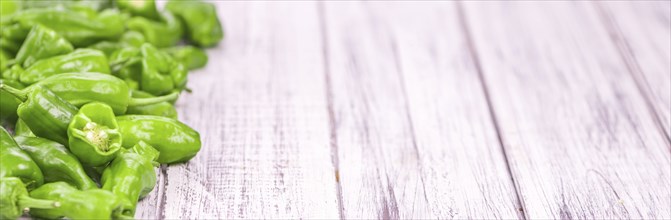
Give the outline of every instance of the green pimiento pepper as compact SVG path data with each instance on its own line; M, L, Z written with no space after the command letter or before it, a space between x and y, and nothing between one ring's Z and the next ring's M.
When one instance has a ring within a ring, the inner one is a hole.
M181 63L177 62L167 53L160 51L149 43L144 43L139 50L135 48L125 48L114 53L110 59L112 67L113 74L125 80L130 85L137 85L138 89L149 93L153 95L162 95L175 90L180 90L185 87L187 79L187 72L185 68Z
M179 21L172 13L166 11L161 14L162 21L156 21L148 19L144 17L134 17L128 20L126 24L128 29L142 33L148 42L158 47L168 47L176 45L181 39L183 30Z
M0 49L0 75L10 66L10 61L12 58L12 56L7 52L3 49ZM11 63L14 63L13 60Z
M134 31L129 31L124 33L118 42L106 41L100 42L96 44L89 46L89 48L99 50L103 52L106 56L110 57L114 52L122 49L128 47L133 47L138 48L147 41L141 33Z
M30 192L30 196L37 199L42 199L55 201L60 203L60 207L49 209L34 208L30 210L31 216L42 218L53 219L67 218L75 220L80 219L131 219L133 216L126 216L122 214L122 199L110 192L105 190L99 189L79 190L64 182L57 182L53 183L48 183Z
M0 1L0 19L5 19L5 17L8 17L16 12L20 10L21 6L17 0L4 0Z
M159 165L155 161L159 156L159 152L149 145L140 140L133 148L123 150L103 172L101 181L102 185L102 189L108 190L120 197L124 199L124 209L123 214L128 215L133 215L138 201L152 191L156 184L156 174L154 167Z
M20 74L24 72L25 70L20 66L22 65L14 64L8 69L2 73L2 78L4 79L16 81L17 81L18 83Z
M192 70L204 67L208 61L208 57L205 51L199 48L192 46L179 46L163 49L162 51L166 52L172 56L176 60L184 65L187 69Z
M80 11L61 8L41 8L37 9L30 9L18 12L13 15L7 27L3 27L2 36L14 40L20 40L25 38L31 28L39 23L57 32L76 47L83 47L104 40L113 40L119 38L124 30L123 20L122 16L119 12L112 10L105 10L97 14L85 13Z
M127 110L126 114L133 115L153 115L166 117L170 118L177 119L177 112L173 104L167 102L163 102L155 104L142 106L129 106ZM139 98L150 98L155 97L148 93L140 91L134 90L132 93L132 97Z
M113 109L115 114L119 115L124 114L129 106L140 106L154 104L166 101L175 100L178 96L178 92L174 92L164 96L149 98L131 98L131 91L124 81L111 75L89 72L91 73L66 73L52 76L38 82L28 87L23 91L28 90L35 86L42 86L49 89L66 101L78 107L91 102L101 102L107 104Z
M93 102L82 106L79 111L74 117L68 127L69 147L70 151L80 159L80 161L88 166L101 166L106 164L115 158L121 148L122 138L118 131L118 126L112 108L105 104L97 102Z
M17 177L24 183L28 189L33 189L43 184L44 180L43 174L37 164L31 159L29 155L20 148L15 141L5 129L0 126L0 178L7 177Z
M118 116L117 119L120 133L123 137L123 146L128 149L140 141L144 141L155 148L160 152L160 156L157 161L163 164L177 163L187 161L196 155L201 146L201 142L199 133L188 126L174 119L159 116L137 115Z
M31 198L23 183L19 178L11 177L2 177L0 180L0 219L18 219L23 214L25 210L32 208L49 209L60 207L60 203L55 201Z
M46 138L62 144L67 145L67 129L70 122L79 109L59 97L51 91L41 86L36 86L24 91L18 90L5 84L0 84L0 90L3 90L13 95L22 101L17 110L18 115L36 136Z
M79 72L94 72L110 74L110 68L106 57L101 51L90 49L78 49L71 53L38 61L18 75L19 75L19 81L24 84L27 85L33 84L46 78L57 74Z
M17 136L36 137L28 127L23 120L19 119L18 119L15 125L14 130L15 137Z
M6 52L12 57L16 55L21 46L22 41L13 40L3 37L0 36L0 49L4 50ZM6 66L9 66L11 64L6 64Z
M33 27L21 47L16 56L15 61L18 64L22 64L25 69L37 61L43 59L72 52L74 49L72 45L55 31L38 24Z
M3 90L0 90L0 120L8 120L13 121L17 116L16 111L21 101L17 98L11 94ZM25 87L23 85L13 80L0 79L0 84L4 84L21 89Z
M70 184L82 190L97 188L96 183L90 178L86 174L83 167L77 158L63 145L43 138L22 136L18 136L14 138L18 144L35 162L43 172L45 182L53 182L62 181Z
M139 16L154 20L160 20L160 16L155 4L155 0L116 0L116 4L121 10L129 13L134 16Z
M195 1L182 1L172 0L167 3L166 8L169 11L175 14L185 25L187 38L193 43L199 46L206 47L210 47L216 45L224 37L224 33L217 15L215 6L210 3Z

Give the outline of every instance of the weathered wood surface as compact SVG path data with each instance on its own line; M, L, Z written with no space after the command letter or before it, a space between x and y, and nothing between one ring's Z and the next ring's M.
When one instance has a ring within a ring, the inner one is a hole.
M637 2L615 1L603 1L596 5L600 9L614 40L621 52L625 61L639 84L640 89L649 96L650 102L659 118L661 127L665 132L667 137L671 137L671 1L643 1Z
M212 59L204 70L194 72L189 77L189 87L193 88L193 93L183 96L178 103L179 117L201 133L203 147L200 153L187 164L167 167L164 185L164 195L159 196L162 212L159 216L168 219L261 218L339 218L335 173L330 155L329 132L320 29L316 3L223 2L217 1L227 34L225 41L210 53Z
M331 104L340 172L340 182L342 190L343 217L351 219L392 218L410 219L445 218L517 218L516 196L487 107L478 76L465 43L452 2L436 2L417 5L412 2L399 3L379 2L324 2L327 71L330 86L329 97Z
M228 36L221 45L209 51L211 63L189 76L193 93L184 95L177 104L181 120L200 131L204 146L198 156L186 164L161 167L157 188L141 202L136 216L143 219L284 218L356 219L369 218L461 219L622 218L671 219L671 146L668 141L671 88L669 33L669 6L663 3L517 2L327 2L215 1Z
M470 35L477 53L511 169L519 190L526 216L533 219L565 218L616 219L620 218L647 219L671 219L671 165L668 140L656 125L655 118L643 98L596 11L589 2L469 2L464 4Z

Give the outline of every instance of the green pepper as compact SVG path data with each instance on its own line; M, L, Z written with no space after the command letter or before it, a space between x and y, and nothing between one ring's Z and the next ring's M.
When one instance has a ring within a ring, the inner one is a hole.
M134 31L129 31L124 33L118 42L109 41L105 41L97 43L88 47L89 48L99 50L103 52L109 58L114 52L122 49L128 47L134 47L138 48L147 41L142 34L138 32Z
M2 177L0 180L0 219L18 219L23 213L27 209L33 208L48 209L56 208L60 207L60 203L55 201L49 200L37 199L30 197L28 192L25 186L19 178L11 177Z
M123 147L128 148L133 147L136 142L143 141L157 149L160 153L160 157L157 161L163 164L177 163L186 161L194 157L201 148L201 142L199 133L188 126L174 119L158 116L138 115L117 116L117 122L119 126L119 130L123 138Z
M28 127L23 120L19 119L18 119L15 125L14 130L15 137L17 136L36 137Z
M46 138L57 142L66 145L68 140L67 135L67 128L71 120L78 111L76 107L59 97L51 91L41 86L36 86L29 90L18 90L5 84L0 84L0 90L3 90L13 95L17 98L22 101L17 110L18 115L36 136Z
M17 177L24 183L25 183L28 189L33 189L43 184L44 180L43 174L37 164L31 159L29 155L20 148L4 127L0 127L0 178L7 177Z
M124 31L123 18L119 12L112 10L105 10L93 16L88 13L84 13L74 10L70 10L62 8L38 8L36 9L30 9L18 12L12 16L9 26L3 28L2 33L3 37L8 37L9 39L16 40L24 39L31 27L40 24L50 28L58 33L66 39L76 47L83 47L104 40L113 40L119 38Z
M129 106L127 110L126 114L133 115L153 115L166 117L170 118L177 119L177 112L173 104L167 102L163 102L155 104L143 106ZM139 98L150 98L155 97L148 93L140 91L134 90L132 93L132 97Z
M166 11L161 14L162 21L156 21L148 19L144 17L134 17L128 20L126 24L128 29L142 33L148 42L158 47L168 47L176 45L181 39L183 30L179 21L172 13Z
M32 28L17 54L15 60L16 64L22 64L25 69L34 63L39 60L72 52L74 49L71 44L56 32L48 28L38 24Z
M17 0L4 0L0 1L0 19L5 19L3 18L8 17L21 9L21 5L20 4Z
M90 10L97 11L101 10L105 8L109 7L109 0L47 0L49 1L41 0L21 0L23 9L36 8L51 8L58 7L71 9L74 8L86 8Z
M216 8L213 4L199 1L184 1L170 0L166 5L167 10L175 14L185 25L187 38L193 43L199 46L206 47L210 47L216 45L225 36L220 22L217 16Z
M64 73L81 72L94 72L110 74L110 68L106 57L101 51L90 49L78 49L71 53L38 61L18 75L19 75L19 81L26 85L31 85L44 79L51 76Z
M156 184L156 173L153 167L159 165L154 161L159 157L159 152L149 145L140 140L133 148L123 150L103 172L101 181L102 185L102 189L108 190L120 197L124 199L124 214L129 215L134 215L136 206L139 199L144 197L152 191Z
M163 49L162 51L166 52L172 56L176 60L184 65L188 70L192 70L201 68L205 66L208 61L208 57L205 51L199 48L192 46L179 46Z
M99 189L79 190L64 182L55 182L53 183L48 183L30 192L30 196L37 199L52 200L60 203L60 207L49 209L34 208L30 210L31 216L40 218L55 219L66 218L75 220L80 219L129 219L133 216L126 216L122 214L122 199L110 192L105 190Z
M42 86L51 90L57 95L68 102L78 107L91 102L101 102L106 104L113 108L115 114L119 115L124 114L129 106L138 106L149 105L176 99L178 96L178 92L174 92L163 96L151 98L131 98L131 91L123 80L117 78L111 75L90 72L92 73L66 73L52 76L38 82L23 90L29 90L34 86Z
M155 95L161 95L176 90L180 90L184 88L187 80L186 76L187 72L185 68L181 63L177 62L167 53L159 50L155 47L148 43L144 43L139 49L135 48L125 48L116 52L110 57L113 74L120 78L124 79L131 88L140 90Z
M62 181L72 185L82 190L97 188L96 184L91 178L87 176L81 163L64 145L45 139L36 137L16 136L15 139L18 144L35 162L43 172L45 182L53 182Z
M21 101L11 94L5 91L0 90L0 120L7 120L11 121L15 120L17 116L16 111ZM4 79L0 79L0 84L4 84L21 89L25 87L16 81Z
M117 77L124 80L131 89L138 90L140 89L140 84L142 72L142 63L141 65L142 57L139 48L131 47L125 47L113 52L110 56L110 62L112 73Z
M119 9L123 11L129 12L132 16L139 16L154 20L160 20L160 16L158 11L154 0L116 0L116 4Z
M122 138L118 131L118 126L112 108L104 103L94 102L82 106L79 111L74 117L70 123L68 128L69 146L70 151L79 158L81 162L89 166L101 166L106 164L115 158L121 148Z
M21 46L22 41L17 41L9 39L5 37L0 37L0 49L6 52L8 56L13 57L16 55ZM10 63L6 63L5 66L10 66L13 62L13 61Z
M24 72L25 70L20 66L22 65L14 64L9 69L5 70L2 74L2 78L5 79L15 81L19 81L20 74Z
M13 59L11 55L3 49L0 49L0 77L3 71L4 72L10 65L10 63L14 63L14 61L10 62L11 59Z

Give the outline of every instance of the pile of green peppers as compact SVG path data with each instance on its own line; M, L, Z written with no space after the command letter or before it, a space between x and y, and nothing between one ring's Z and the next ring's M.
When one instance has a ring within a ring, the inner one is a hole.
M24 215L47 219L133 219L138 201L154 190L157 178L155 168L161 164L172 164L185 162L196 156L201 147L201 138L196 130L179 121L174 104L181 93L191 91L186 87L188 71L201 68L207 64L208 58L204 48L214 47L223 39L224 33L213 4L196 0L169 0L161 11L154 0L1 0L0 5L0 124L0 219L16 219Z

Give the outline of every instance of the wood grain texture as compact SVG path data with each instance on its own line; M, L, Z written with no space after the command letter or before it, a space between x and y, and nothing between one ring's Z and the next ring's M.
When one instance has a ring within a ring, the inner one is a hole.
M419 4L412 2L323 2L328 74L342 195L343 217L349 219L424 219L445 218L465 219L517 218L516 196L487 107L480 83L457 20L454 4L450 2L423 2Z
M510 164L527 216L533 219L560 218L617 219L667 219L671 218L671 166L669 144L657 127L651 113L594 8L586 2L465 2L464 6L469 32L476 50Z
M634 2L620 1L604 1L594 5L602 12L605 23L624 58L642 90L650 97L650 101L668 138L671 134L671 1L638 1Z
M193 93L184 95L177 104L181 120L201 132L203 147L197 156L186 164L169 166L166 172L162 218L170 219L183 219L246 218L253 219L276 218L339 218L334 170L330 154L327 108L324 84L322 46L316 2L232 2L216 1L227 34L226 39L217 48L208 51L211 59L206 68L190 74L188 86L193 89Z

